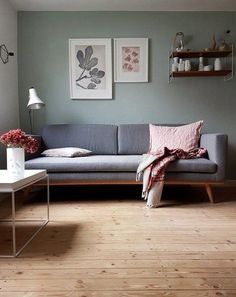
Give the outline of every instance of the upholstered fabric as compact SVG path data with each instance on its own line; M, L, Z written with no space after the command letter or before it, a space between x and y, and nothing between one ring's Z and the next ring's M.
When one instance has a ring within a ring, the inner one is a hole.
M175 161L168 166L167 171L168 172L182 172L209 173L215 173L217 169L217 165L213 162L207 159L203 158L199 158L199 159L177 160Z
M203 120L198 122L194 123L177 127L160 126L156 126L151 124L149 125L150 133L150 144L149 153L155 153L167 146L168 149L183 149L185 152L198 147L199 140L200 136L200 131L202 126Z
M45 169L49 172L88 172L86 171L95 172L123 172L136 172L139 164L142 158L142 155L123 155L113 156L109 155L99 156L92 156L80 158L71 158L43 157L34 159L27 161L25 165L26 169ZM197 159L185 160L179 160L170 164L167 170L169 172L194 172L215 173L217 168L216 164L209 160L202 158Z
M206 148L208 152L208 156L210 160L217 164L217 172L216 181L222 181L225 179L226 165L227 155L228 139L227 135L221 134L215 133L217 134L205 134L201 135L200 144L200 146Z
M61 180L72 179L124 180L135 180L137 167L142 154L147 152L149 145L149 128L147 124L120 125L118 134L118 127L111 125L53 125L45 126L43 130L43 137L40 143L40 148L37 154L27 154L27 158L32 158L26 164L26 169L48 169L50 180L57 179ZM193 160L179 160L170 165L167 171L166 180L177 181L198 182L223 181L225 177L225 172L227 153L227 135L219 134L202 134L200 140L200 146L208 150L209 160L205 159ZM48 148L66 147L71 146L81 147L93 151L94 156L79 158L72 158L73 162L68 164L68 158L51 158L43 157L37 158L39 153ZM107 164L111 160L110 157L114 160L118 157L118 141L119 143L119 154L121 154L122 160L119 166L113 160L111 165ZM108 171L117 167L117 170L126 170L124 171ZM127 161L122 155L126 155L131 161ZM179 126L177 125L165 124L168 126ZM91 157L97 157L96 161ZM105 170L103 171L90 171L95 170ZM76 160L75 165L71 164ZM132 155L141 155L134 157ZM84 160L85 164L80 161ZM38 137L39 141L42 138ZM104 156L104 159L99 158Z
M46 169L50 172L83 172L92 171L96 172L109 171L133 171L135 172L142 157L142 155L134 155L124 156L116 155L118 156L108 155L91 155L91 156L80 158L61 158L43 157L27 161L25 165L27 169Z
M146 154L149 148L149 125L147 124L123 124L118 126L118 153L122 155L123 154L131 155L134 154Z
M63 172L61 173L55 172L50 173L50 181L57 180L73 180L77 181L82 180L80 181L91 180L102 180L100 181L106 180L110 181L114 180L114 181L118 180L127 181L135 181L136 176L136 172ZM182 184L183 181L190 182L200 182L204 183L209 182L213 182L217 181L217 174L207 173L183 173L179 172L171 173L167 172L166 177L166 181L181 181Z
M77 157L87 156L92 154L92 152L88 150L81 148L69 147L66 147L62 148L52 149L48 149L44 151L43 151L41 155L48 157L66 157L70 158Z
M60 125L47 125L43 127L42 134L42 138L44 143L45 149L57 148L70 147L78 147L86 149L91 151L95 154L101 155L102 154L106 155L107 154L113 155L117 154L118 150L117 135L118 131L118 127L114 125L91 124L86 125L66 124Z

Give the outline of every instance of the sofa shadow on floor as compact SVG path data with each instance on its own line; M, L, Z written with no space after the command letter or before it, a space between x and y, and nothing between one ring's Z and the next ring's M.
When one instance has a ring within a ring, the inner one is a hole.
M141 198L142 186L140 185L110 185L100 186L94 185L96 186L75 186L51 187L50 194L50 201L79 201L82 203L83 201L87 203L99 200L103 201L110 200L118 200L122 201L129 200L140 200L141 204L144 200ZM166 202L170 207L172 201L175 201L174 204L193 204L200 203L204 202L209 203L208 197L204 187L202 186L180 185L165 185L163 190L162 197L162 202ZM236 187L231 187L217 186L212 188L212 190L214 195L215 203L231 201L236 201Z

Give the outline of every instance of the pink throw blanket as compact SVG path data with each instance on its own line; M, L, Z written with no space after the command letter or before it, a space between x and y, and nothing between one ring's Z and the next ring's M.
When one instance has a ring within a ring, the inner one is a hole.
M161 197L162 189L164 184L165 174L166 169L170 163L178 159L190 159L203 157L207 151L203 148L199 148L193 149L187 152L181 149L176 149L170 150L166 147L161 150L155 154L145 154L137 170L137 180L140 180L143 174L143 187L142 196L147 202L147 206L152 207L157 207L160 201Z

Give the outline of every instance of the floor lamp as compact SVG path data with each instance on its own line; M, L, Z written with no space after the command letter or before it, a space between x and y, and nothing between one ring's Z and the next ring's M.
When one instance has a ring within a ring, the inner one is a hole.
M32 115L33 110L40 109L44 106L45 106L45 104L38 96L36 91L32 86L29 90L29 100L27 106L27 107L29 110L29 116L30 124L31 134L33 134L33 130Z

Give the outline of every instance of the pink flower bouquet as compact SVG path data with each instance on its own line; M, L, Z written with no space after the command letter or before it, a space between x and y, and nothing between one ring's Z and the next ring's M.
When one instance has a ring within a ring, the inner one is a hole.
M16 130L11 130L8 132L2 135L1 134L0 140L3 144L10 148L22 148L27 152L31 153L35 153L38 149L39 146L38 141L30 136L26 135L21 129L14 129Z

